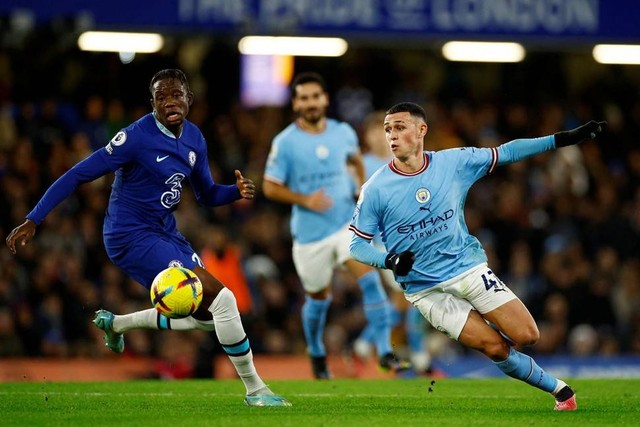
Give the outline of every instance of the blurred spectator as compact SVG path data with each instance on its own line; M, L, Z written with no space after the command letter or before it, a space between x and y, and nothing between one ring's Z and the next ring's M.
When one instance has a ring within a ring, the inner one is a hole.
M537 353L542 354L550 354L565 352L565 345L569 331L569 323L568 319L569 307L569 301L565 296L559 293L553 293L544 300L542 315L538 320L538 326L540 333L540 339L534 348Z
M580 324L571 330L568 338L569 350L570 354L576 356L587 356L596 354L598 350L599 342L598 334L593 326L586 324Z
M369 88L365 87L360 79L362 73L356 69L346 71L344 84L336 91L335 98L336 111L338 118L351 124L354 128L358 128L361 123L364 119L373 109L373 96Z
M208 271L228 288L232 291L236 299L239 312L243 315L250 315L253 310L253 303L250 289L243 270L242 261L242 256L238 247L230 241L230 238L224 228L220 226L210 226L202 230L202 246L200 250L200 256L207 271Z
M105 117L105 101L100 95L91 95L85 100L84 109L84 116L79 126L79 130L83 132L88 136L92 150L96 150L106 145L114 135L109 134L110 127L109 127Z
M15 323L11 312L6 308L0 307L0 357L9 357L22 356L24 353L22 342L16 333Z

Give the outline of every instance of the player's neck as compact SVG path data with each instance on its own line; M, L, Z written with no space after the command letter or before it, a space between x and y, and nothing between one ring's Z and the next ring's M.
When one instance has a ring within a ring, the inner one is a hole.
M296 119L296 125L302 130L306 132L313 133L322 133L326 128L326 118L324 117L320 119L316 122L312 122L305 120L301 117Z
M426 160L424 153L422 151L416 155L401 160L396 157L392 160L395 166L399 171L410 174L416 172L420 170L424 167Z

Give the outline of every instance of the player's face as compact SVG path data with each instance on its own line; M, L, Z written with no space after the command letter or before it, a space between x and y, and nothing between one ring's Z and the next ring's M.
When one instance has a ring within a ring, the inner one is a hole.
M168 129L175 133L180 130L189 111L189 107L192 99L192 95L178 79L169 78L155 82L153 86L153 97L151 101L152 106L156 113L156 118Z
M295 91L296 95L292 100L292 109L299 117L308 122L312 123L316 123L325 117L327 106L328 108L328 96L319 83L312 82L301 84L296 86Z
M404 161L413 156L416 156L423 151L423 141L427 131L427 125L421 120L414 117L408 112L401 112L390 114L385 117L384 124L384 130L387 142L393 155L400 160Z

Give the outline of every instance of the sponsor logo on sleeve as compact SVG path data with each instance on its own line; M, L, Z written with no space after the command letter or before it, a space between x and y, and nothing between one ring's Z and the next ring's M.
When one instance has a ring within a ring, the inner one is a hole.
M106 152L110 155L113 154L114 148L115 147L122 145L126 141L127 137L126 132L124 131L119 131L110 141L105 147Z

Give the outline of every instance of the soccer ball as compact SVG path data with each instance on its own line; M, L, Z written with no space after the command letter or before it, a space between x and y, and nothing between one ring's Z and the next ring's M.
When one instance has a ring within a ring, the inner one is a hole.
M202 283L193 271L183 267L169 267L158 274L153 281L150 290L150 296L152 303L159 313L169 318L183 318L193 314L199 308L203 295Z

